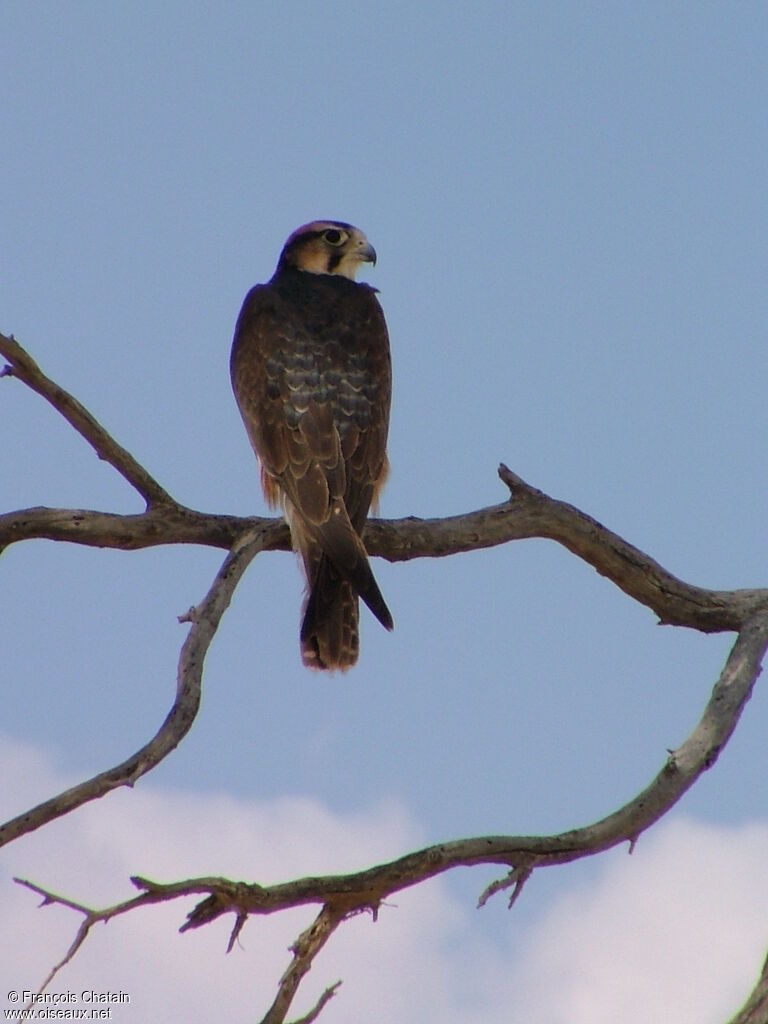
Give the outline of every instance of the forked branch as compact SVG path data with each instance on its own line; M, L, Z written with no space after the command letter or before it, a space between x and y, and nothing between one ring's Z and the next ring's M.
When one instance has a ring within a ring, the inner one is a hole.
M423 557L441 557L529 538L552 539L588 563L631 597L655 612L662 623L684 626L706 632L737 631L754 612L768 605L768 589L710 590L680 580L646 554L570 504L549 497L502 465L498 473L512 493L509 501L461 515L436 519L369 520L364 537L369 553L394 562ZM247 518L198 512L176 502L107 432L79 402L44 375L17 341L0 334L0 354L9 360L9 372L43 395L78 431L148 501L148 511L139 515L120 515L93 510L37 508L24 509L0 515L0 548L25 539L43 538L95 546L134 549L187 542L229 549L243 534L255 529L261 531L263 550L289 550L291 540L283 520L252 517Z
M44 897L44 904L60 903L84 915L72 945L44 984L76 954L94 923L152 904L191 895L203 896L180 930L201 927L225 913L235 914L230 949L249 915L268 914L310 903L321 907L316 920L294 943L291 962L279 983L277 995L261 1024L283 1024L300 982L331 935L350 915L368 910L376 914L385 897L459 866L499 864L508 871L481 894L480 905L500 890L512 888L512 904L533 870L590 856L627 840L631 848L641 834L666 813L714 762L729 739L752 691L768 642L768 590L713 591L688 584L586 514L535 489L502 465L498 474L510 490L510 501L462 515L440 519L370 520L364 537L369 553L395 561L448 555L532 537L554 539L659 616L662 623L681 625L705 632L738 631L738 637L699 722L683 745L671 753L650 785L622 808L595 823L554 836L488 836L449 841L352 874L297 879L269 886L212 878L163 883L133 878L142 894L105 910L92 910L26 881L21 883ZM130 785L160 762L188 733L199 707L205 654L242 575L260 550L289 549L289 532L282 520L207 514L182 506L124 449L73 396L49 379L14 339L0 335L0 352L9 362L2 375L17 378L49 401L97 452L144 498L146 512L127 516L92 510L31 508L0 515L0 552L11 543L40 537L95 546L135 549L161 544L194 543L226 548L229 552L205 599L184 617L192 626L181 650L175 703L155 736L129 759L0 826L0 846L122 785ZM766 968L752 998L732 1024L757 1024L765 996ZM337 989L339 982L324 991L312 1011L296 1024L313 1022Z
M192 624L181 650L178 666L176 697L170 710L155 736L130 757L117 765L47 800L0 826L0 847L5 844L121 786L130 786L164 759L185 737L192 725L200 705L204 659L222 616L228 607L237 584L250 563L263 547L262 535L258 533L244 534L227 556L203 601L182 618Z
M173 499L161 486L134 458L128 451L118 444L79 401L44 374L38 365L14 338L0 335L0 353L9 361L1 375L15 377L46 399L94 449L98 456L113 466L141 495L149 507L153 504L173 503Z
M437 844L380 865L349 874L303 878L267 886L218 878L201 878L165 883L134 877L132 883L143 890L143 895L100 911L85 908L27 881L20 883L45 896L44 904L61 903L86 915L68 952L56 970L68 962L83 942L92 924L146 905L196 895L205 897L190 911L180 931L203 927L225 914L234 914L232 942L249 915L264 915L315 903L322 908L313 925L300 936L293 948L293 958L279 984L277 997L261 1024L283 1024L299 983L332 933L349 915L370 910L376 915L385 898L452 869L483 864L504 865L509 873L485 889L478 902L482 907L491 895L512 886L511 906L534 870L575 861L628 841L633 847L642 833L658 821L715 762L732 734L756 682L768 642L768 612L751 619L741 630L700 719L684 743L669 755L653 781L624 807L589 825L552 836L481 836Z

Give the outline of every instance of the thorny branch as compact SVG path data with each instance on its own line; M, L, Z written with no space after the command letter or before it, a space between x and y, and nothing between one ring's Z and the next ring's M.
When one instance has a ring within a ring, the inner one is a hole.
M498 474L510 490L510 501L460 516L438 519L370 520L364 537L369 552L393 561L442 556L530 537L553 539L590 564L631 597L653 610L663 623L681 625L705 632L738 631L737 639L697 726L681 747L671 753L654 780L623 808L590 825L557 835L538 837L490 836L448 841L353 874L295 880L268 886L210 877L163 884L134 877L141 894L105 910L93 910L25 881L21 883L44 897L43 904L60 903L84 915L67 955L53 968L43 987L73 958L94 924L143 906L191 895L203 896L180 930L201 927L225 913L235 914L229 949L250 915L268 914L306 904L320 905L318 916L292 947L292 959L279 984L276 998L260 1024L283 1024L298 986L332 933L349 916L367 909L376 914L384 898L458 866L499 864L508 872L484 890L479 905L503 889L512 888L511 905L534 870L590 856L627 840L632 848L640 834L666 813L715 761L731 735L752 692L768 642L768 590L712 591L682 582L648 556L584 513L535 489L502 465ZM168 755L189 731L199 706L204 656L246 567L261 550L289 549L289 534L282 520L214 515L194 511L176 502L77 400L48 378L15 340L0 334L0 352L9 363L2 375L16 377L49 401L97 452L139 492L148 506L143 514L126 516L90 510L32 508L0 515L0 552L12 542L41 537L97 546L133 549L171 543L197 543L229 549L227 556L205 599L184 618L192 624L180 655L176 699L164 723L149 742L124 762L32 809L0 827L0 846L121 785L131 785ZM758 1024L752 1007L764 1004L768 961L754 994L732 1024ZM312 1010L298 1024L313 1022L338 989L339 981L325 990Z

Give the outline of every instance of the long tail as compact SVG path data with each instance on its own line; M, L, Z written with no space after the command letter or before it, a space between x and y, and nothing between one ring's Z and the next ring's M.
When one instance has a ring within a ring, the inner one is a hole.
M389 630L393 629L393 619L374 577L362 539L351 524L343 504L339 502L326 522L316 530L316 538L323 558L327 558L334 571L336 580L346 580L351 584L355 592L365 603L383 626ZM311 572L309 560L305 559L312 591L319 576L319 570Z
M307 600L300 632L301 657L305 666L316 669L345 671L356 663L359 654L358 599L350 582L341 578L333 565L326 556L322 556Z
M362 598L379 621L390 631L393 627L393 620L372 572L361 541L357 538L359 549L354 559L348 558L343 568L325 551L318 558L305 557L309 590L300 632L302 660L306 666L319 669L347 669L356 663L359 651L358 613L358 595Z
M298 518L294 518L291 525L295 545L301 552L307 580L308 592L300 634L302 661L309 667L320 669L347 669L356 663L359 651L358 618L358 596L362 599L386 629L393 629L393 619L374 577L361 537L353 527L343 502L337 501L330 515L322 524L310 528Z

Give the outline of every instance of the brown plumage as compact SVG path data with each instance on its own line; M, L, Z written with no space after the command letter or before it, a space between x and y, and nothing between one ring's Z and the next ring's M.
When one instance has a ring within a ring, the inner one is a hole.
M361 262L375 262L376 254L361 231L343 222L317 221L298 228L286 241L275 273L268 283L255 286L246 297L237 322L230 361L233 388L251 443L260 461L264 494L271 504L283 503L295 547L301 555L308 586L300 634L302 660L309 668L346 670L357 661L358 651L358 594L388 630L394 623L374 578L361 537L370 506L375 505L388 470L386 448L391 392L391 370L388 335L383 314L374 289L353 279Z

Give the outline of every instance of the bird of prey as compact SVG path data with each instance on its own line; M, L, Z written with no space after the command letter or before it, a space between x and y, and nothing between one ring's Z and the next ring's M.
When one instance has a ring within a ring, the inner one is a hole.
M393 629L393 620L372 573L361 535L370 506L375 505L388 471L386 449L391 393L391 361L385 319L374 288L354 280L361 262L376 262L376 252L361 230L341 221L315 221L299 228L288 237L270 282L253 287L245 298L236 326L230 361L233 390L250 440L261 465L262 488L270 505L283 504L294 547L301 556L308 586L300 634L302 662L311 669L347 669L356 663L359 651L358 595L387 629Z

